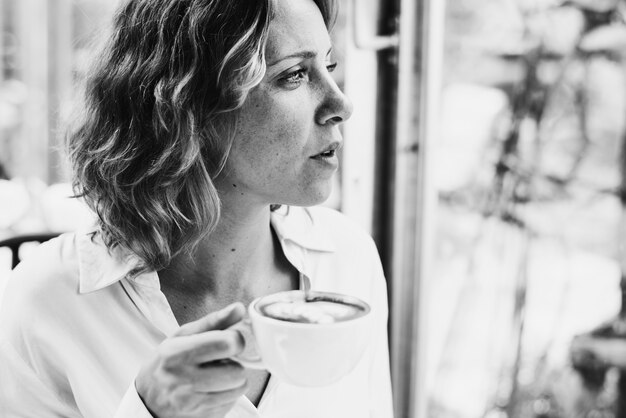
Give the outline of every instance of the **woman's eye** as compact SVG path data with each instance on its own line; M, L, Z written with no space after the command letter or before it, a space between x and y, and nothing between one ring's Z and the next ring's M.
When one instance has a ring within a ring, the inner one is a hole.
M307 78L307 71L305 68L301 68L287 74L283 79L284 83L292 85L296 85L299 84Z
M299 86L304 82L309 81L309 69L306 67L301 67L287 73L280 79L280 83L289 88L295 88ZM326 69L330 74L337 68L337 62L326 65Z

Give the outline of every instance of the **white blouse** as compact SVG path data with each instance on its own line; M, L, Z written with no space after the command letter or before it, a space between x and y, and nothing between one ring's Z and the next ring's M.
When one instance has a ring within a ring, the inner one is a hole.
M136 393L134 379L142 364L162 341L179 327L160 286L156 271L133 277L128 274L138 261L117 251L109 252L98 239L92 240L88 231L63 235L38 247L13 271L6 286L0 310L0 417L85 417L102 418L151 417ZM369 302L375 317L375 327L370 345L356 369L336 384L321 388L302 388L289 385L271 376L257 409L245 396L239 398L227 418L366 418L393 418L387 339L387 297L385 281L378 254L373 241L356 224L340 213L326 208L284 207L272 213L271 222L288 260L311 279L312 289L350 294Z

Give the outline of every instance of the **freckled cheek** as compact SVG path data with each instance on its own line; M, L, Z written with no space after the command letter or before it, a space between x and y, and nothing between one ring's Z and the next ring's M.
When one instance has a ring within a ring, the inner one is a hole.
M294 175L303 158L302 150L298 143L294 143L291 131L287 130L275 131L272 136L268 138L263 149L259 149L257 153L251 157L258 160L261 159L260 163L266 165L265 170L272 171L279 175Z
M271 130L263 132L259 131L255 133L251 132L246 138L242 138L236 150L240 163L237 167L248 167L259 176L271 176L270 173L284 171L287 165L294 159L291 151L289 145L284 142L279 132Z
M278 172L295 174L296 168L302 160L306 158L309 134L311 125L305 103L300 100L298 104L292 100L286 101L274 100L263 97L256 96L241 115L243 124L236 140L239 144L239 150L252 168L266 172L268 170Z
M304 155L307 144L308 130L304 122L289 114L283 113L283 116L269 123L264 127L262 137L264 138L263 145L267 152L272 154L276 157L285 156L298 157Z

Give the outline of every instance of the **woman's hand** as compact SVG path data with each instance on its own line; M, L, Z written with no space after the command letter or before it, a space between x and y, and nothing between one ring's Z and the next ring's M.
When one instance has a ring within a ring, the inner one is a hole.
M246 310L241 303L237 303L182 326L176 334L162 342L153 358L144 365L135 380L137 392L149 411L157 418L176 417L222 418L232 408L238 397L245 393L247 385L243 366L229 359L243 350L244 342L239 332L226 329L241 320Z

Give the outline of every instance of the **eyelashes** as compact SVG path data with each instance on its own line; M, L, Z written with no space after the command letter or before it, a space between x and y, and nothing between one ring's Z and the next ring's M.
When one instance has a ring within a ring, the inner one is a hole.
M287 84L299 84L306 79L308 80L308 71L304 68L299 68L289 73L284 77L281 80L285 82Z
M289 72L285 75L279 79L279 82L286 87L295 88L305 82L309 81L310 77L310 70L306 67L297 67L297 68ZM338 62L330 63L326 67L327 72L331 73L337 68Z

